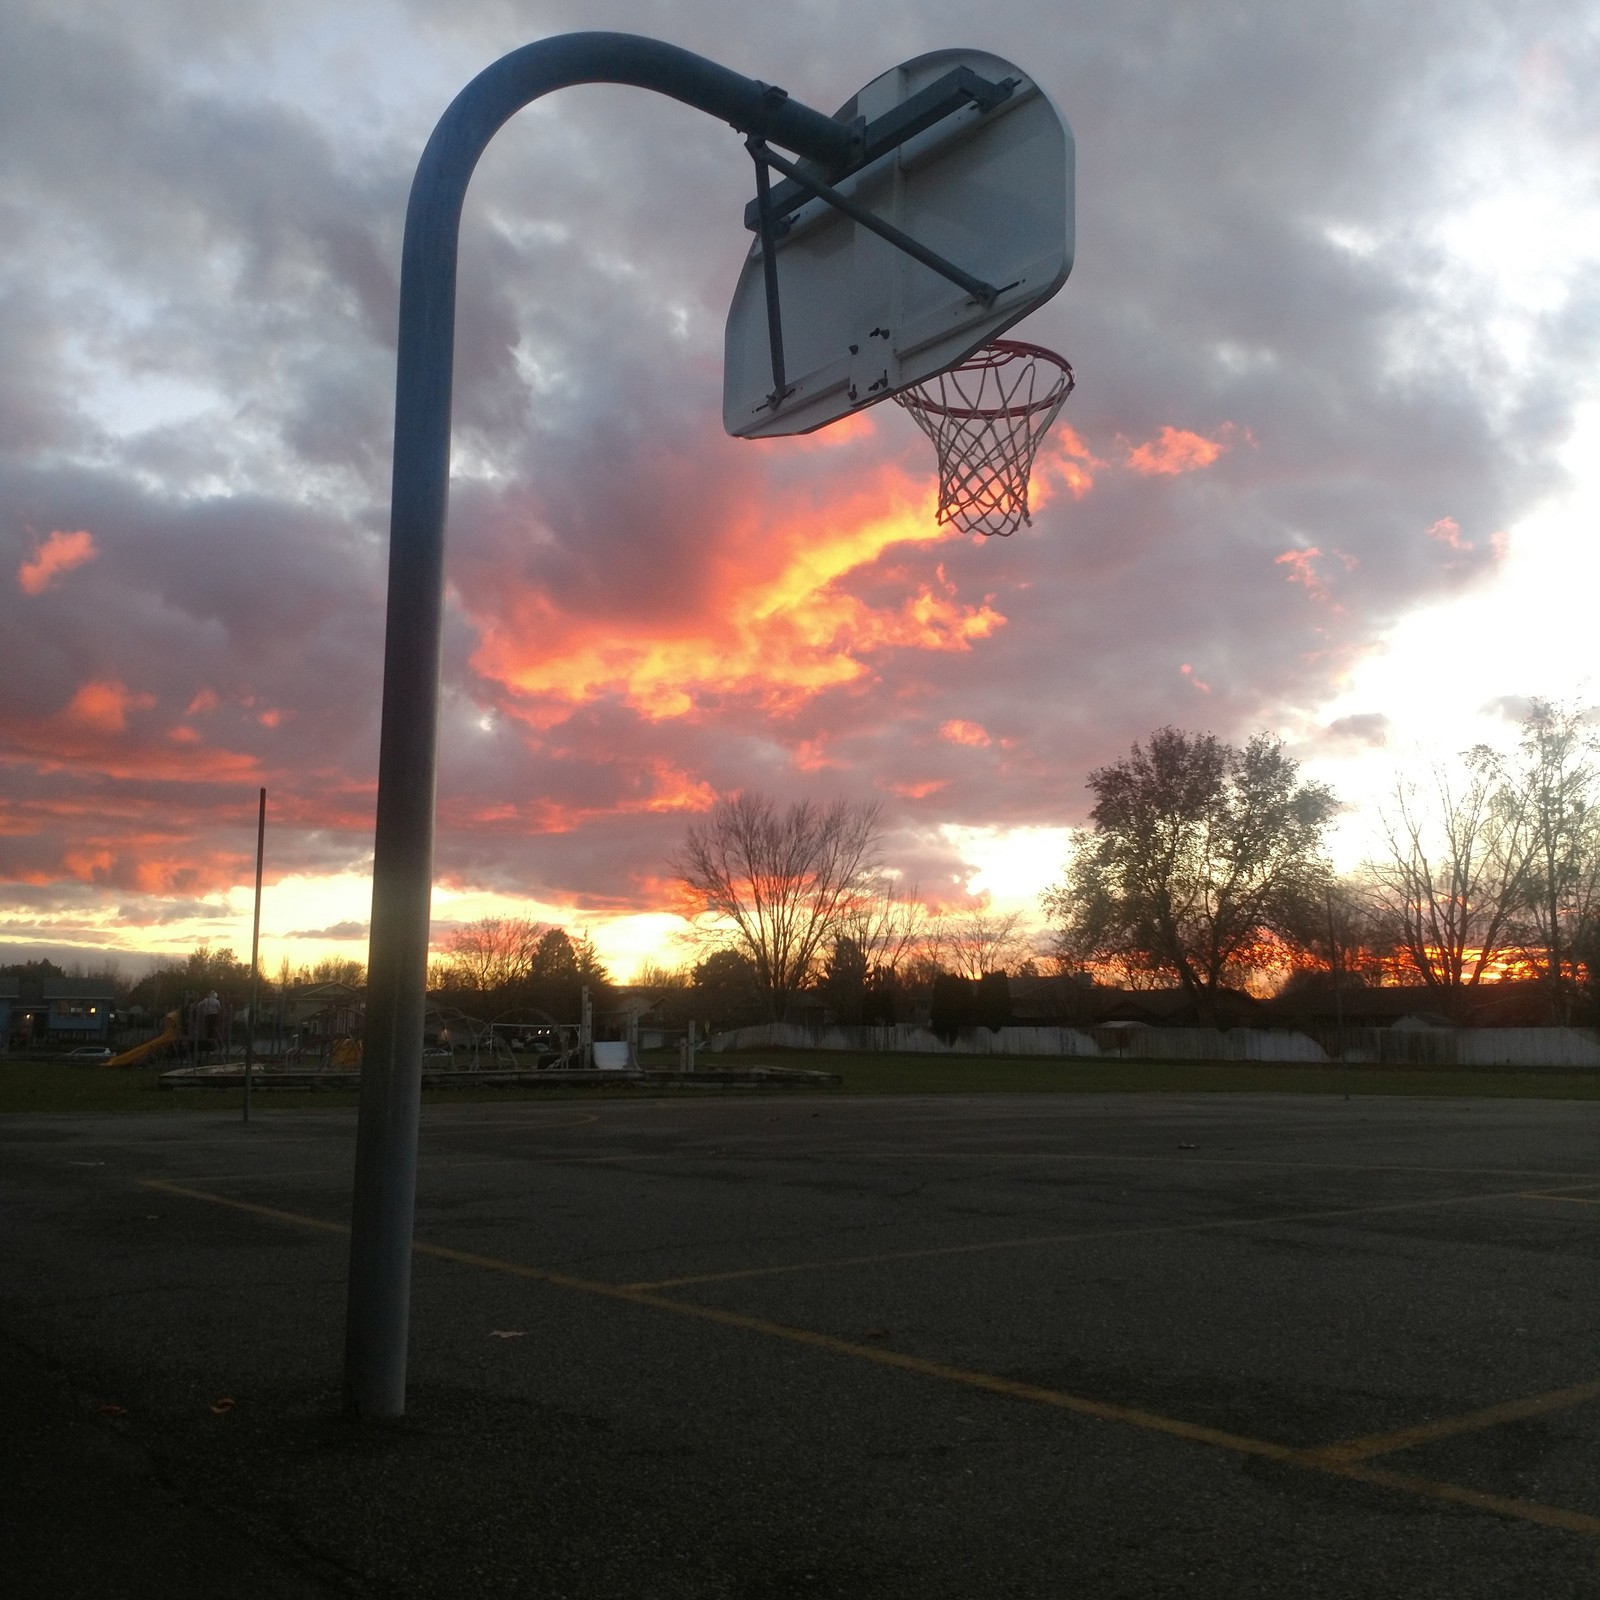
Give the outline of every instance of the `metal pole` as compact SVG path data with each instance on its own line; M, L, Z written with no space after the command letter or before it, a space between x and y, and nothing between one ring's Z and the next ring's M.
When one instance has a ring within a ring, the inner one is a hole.
M460 215L470 174L493 135L516 111L555 89L584 82L627 84L665 94L836 171L847 165L859 142L853 130L767 86L669 44L628 34L578 33L532 43L496 61L462 90L438 123L419 162L408 204L401 265L389 575L365 1038L355 1163L344 1376L346 1410L360 1417L403 1416L432 867L443 586L443 554L448 490L456 261Z
M1330 965L1333 972L1335 1012L1335 1039L1341 1065L1344 1084L1344 1100L1349 1101L1349 1065L1345 1058L1345 1049L1342 1008L1342 963L1337 935L1335 929L1331 888L1325 890L1330 943Z
M264 853L264 838L267 792L263 786L259 792L258 830L251 957L251 995L244 1058L243 1122L250 1121L253 1060L259 990L259 965L258 960Z

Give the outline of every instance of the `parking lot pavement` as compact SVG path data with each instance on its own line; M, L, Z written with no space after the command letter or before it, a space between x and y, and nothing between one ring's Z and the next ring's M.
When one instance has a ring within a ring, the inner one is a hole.
M353 1115L268 1111L247 1127L210 1112L135 1118L13 1118L0 1125L0 1322L18 1442L0 1471L5 1566L30 1594L722 1596L1592 1596L1600 1586L1600 1494L1589 1466L1599 1409L1600 1108L1586 1102L1148 1096L810 1097L430 1107L424 1114L407 1421L384 1429L344 1423L337 1404Z

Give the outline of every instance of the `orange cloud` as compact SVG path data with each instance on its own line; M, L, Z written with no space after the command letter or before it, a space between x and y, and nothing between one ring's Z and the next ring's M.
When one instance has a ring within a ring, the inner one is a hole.
M121 732L126 726L127 714L130 709L146 709L155 704L154 696L146 694L130 694L125 685L116 680L85 682L63 713L68 721L82 727L102 732Z
M793 747L790 753L791 764L797 769L803 771L813 771L845 768L848 763L827 753L825 735L814 739L802 741Z
M946 787L946 780L932 780L920 782L893 782L885 785L891 792L899 796L910 799L922 799L938 792Z
M939 729L939 736L951 743L975 747L987 746L991 743L990 735L981 725L958 719L953 719L943 723Z
M1302 550L1287 551L1274 558L1274 563L1288 567L1287 579L1291 583L1303 586L1314 599L1326 599L1329 589L1324 579L1315 569L1314 562L1322 553L1318 547L1313 546Z
M20 565L17 574L18 586L29 596L36 596L51 586L57 577L94 559L98 553L92 534L85 530L67 532L57 530L50 533L47 539L37 546L33 556Z
M662 760L656 759L642 764L626 775L631 791L590 805L572 805L541 797L518 803L475 804L464 800L439 805L440 824L482 830L496 827L518 834L554 835L573 832L592 821L627 814L655 814L709 810L717 801L716 791L707 783Z
M116 862L112 850L102 849L70 849L63 853L62 865L69 877L88 884L106 878Z
M1226 441L1209 439L1195 433L1163 426L1158 439L1130 448L1125 464L1134 471L1143 475L1175 475L1208 467L1217 460L1227 447Z
M1077 500L1083 498L1093 487L1095 470L1108 464L1095 456L1074 428L1058 420L1041 447L1030 478L1029 495L1031 509L1040 509L1051 501L1057 486L1063 487Z
M774 523L757 507L708 547L710 567L700 604L672 631L657 616L635 622L626 616L578 617L559 613L542 592L529 588L496 591L494 609L476 612L481 641L472 664L484 677L504 684L523 700L515 713L537 727L561 719L567 707L614 695L654 721L686 716L700 695L742 696L775 713L792 708L811 696L864 678L872 653L893 650L964 651L1006 623L989 602L963 604L942 571L897 604L876 605L846 590L844 581L899 545L929 545L956 534L935 524L930 488L888 467L841 504L806 508Z

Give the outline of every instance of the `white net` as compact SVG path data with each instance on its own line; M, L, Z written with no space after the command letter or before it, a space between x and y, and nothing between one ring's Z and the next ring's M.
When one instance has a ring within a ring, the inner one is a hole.
M1041 347L1017 341L994 340L956 366L892 397L907 411L935 444L940 472L939 523L954 521L963 531L1004 536L1030 520L1029 483L1036 450L1075 384L1070 366L1063 358Z

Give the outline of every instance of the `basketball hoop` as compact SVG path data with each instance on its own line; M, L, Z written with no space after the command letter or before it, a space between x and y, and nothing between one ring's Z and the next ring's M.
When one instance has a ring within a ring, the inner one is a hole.
M1036 450L1075 384L1070 366L1060 355L1030 343L999 339L990 342L959 364L893 396L935 444L940 472L938 523L953 521L964 531L1006 536L1030 521L1029 481Z

